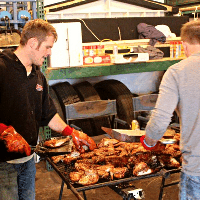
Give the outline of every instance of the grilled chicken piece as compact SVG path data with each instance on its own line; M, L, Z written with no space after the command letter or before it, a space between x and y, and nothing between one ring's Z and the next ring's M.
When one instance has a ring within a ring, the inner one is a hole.
M141 153L141 152L137 154L136 153L137 159L138 162L143 162L148 163L149 160L152 154L151 151L149 151L147 152Z
M115 156L106 156L105 159L105 163L107 164L111 164L115 166L116 167L123 167L127 165L128 163L128 161L129 157L123 156L124 157L113 155Z
M69 164L71 161L76 160L79 158L80 154L79 152L74 152L76 151L72 152L71 154L60 155L56 156L52 156L51 158L54 163L58 163L58 162L62 161L66 164Z
M70 172L69 176L71 181L76 182L78 182L80 179L83 174L84 176L84 171L80 171L82 170L78 171Z
M133 175L138 176L150 174L154 171L153 170L149 168L147 164L145 162L141 162L137 164L136 164L134 168L133 169Z
M45 147L49 147L53 148L62 146L63 145L71 139L68 137L65 138L57 139L54 138L46 141L45 140L44 145Z
M162 166L165 166L171 168L179 168L180 167L180 163L174 158L169 155L160 155L159 158L159 160Z
M69 164L73 161L77 160L80 156L80 153L76 151L75 151L70 154L66 154L63 160L63 161L65 164Z
M115 148L115 150L117 154L118 155L122 157L123 156L128 156L128 152L122 147L119 147Z
M75 169L78 171L82 170L83 171L87 170L91 168L91 164L81 163L76 162L75 165Z
M111 145L115 145L115 144L119 143L119 141L115 139L104 138L102 139L101 140L98 145L98 149L99 148Z
M100 166L102 165L96 167L97 172L100 178L108 178L110 176L110 172L114 169L114 166L110 164L106 164L108 165L104 165Z
M162 144L159 140L156 145L156 148L152 151L157 152L162 152L165 148L165 144Z
M180 163L174 158L171 157L170 159L170 163L171 167L175 168L179 168L180 167Z
M64 157L63 161L65 164L69 164L73 161L77 160L77 157L73 157L70 155L68 155Z
M106 171L102 170L97 170L97 172L99 176L99 178L108 178L110 175L110 173Z
M128 168L126 167L117 167L119 168L114 168L110 171L111 177L112 181L113 179L113 175L114 177L119 179L124 177L126 172L128 171Z
M173 157L180 157L181 155L181 153L180 148L178 144L167 144L165 150L161 153L165 154L169 154Z
M99 179L99 176L96 170L92 169L88 169L90 170L86 170L84 175L82 175L78 182L79 184L87 186L85 185L91 185L97 183Z
M59 163L57 162L63 161L63 160L65 156L66 155L60 155L56 156L52 156L51 158L54 163Z
M96 163L92 160L94 159L89 158L91 159L85 159L79 160L78 159L76 163L81 163L88 164L92 164Z
M147 152L147 150L143 147L141 143L136 147L138 148L134 148L131 153L131 155L133 155L140 152Z
M136 164L137 162L138 164L138 160L136 155L132 155L134 156L130 156L128 159L129 166L130 164L131 166Z
M134 149L138 149L139 146L141 146L141 143L137 143L133 142L135 143L120 142L117 144L113 146L117 147L119 147L117 146L124 148L127 152L129 155Z
M100 156L105 156L114 155L116 153L115 150L115 149L113 145L106 147L102 147L94 150L95 155Z
M93 157L92 158L93 162L95 163L104 162L105 160L105 156L95 156Z
M114 165L110 164L106 164L108 165L101 165L96 167L96 170L100 170L109 172L113 170L111 169L114 169Z
M79 156L84 159L85 158L92 158L95 154L95 152L94 151L83 153Z

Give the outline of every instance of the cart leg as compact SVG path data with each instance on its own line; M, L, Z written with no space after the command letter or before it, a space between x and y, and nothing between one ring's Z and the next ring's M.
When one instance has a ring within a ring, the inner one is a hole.
M62 198L62 196L64 185L64 181L62 180L60 192L59 196L59 200L63 199Z
M84 190L83 192L84 200L87 200L87 198Z
M164 177L163 175L161 184L160 189L159 200L162 200L163 192L163 190L165 182L165 175Z

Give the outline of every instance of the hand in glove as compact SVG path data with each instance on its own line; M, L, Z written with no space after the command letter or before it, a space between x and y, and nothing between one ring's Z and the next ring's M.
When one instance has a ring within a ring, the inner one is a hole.
M7 149L8 152L12 152L19 153L23 154L24 152L28 157L31 153L31 149L29 145L23 137L18 133L15 130L12 126L8 126L3 132L0 132L0 140L6 141L5 142ZM0 125L1 128L4 126Z
M0 123L0 134L4 132L8 127L9 126L4 125L6 124Z
M86 134L82 132L70 127L71 126L67 126L62 132L62 135L67 136L67 135L71 135L73 139L73 142L78 150L83 153L85 151L83 147L83 145L84 145L88 146L90 150L94 150L96 148L96 144L93 139Z
M149 150L153 151L151 150L156 151L161 151L165 149L165 145L163 144L159 141L154 145L152 146L148 145L145 140L145 135L144 135L140 137L140 141L145 149L148 150Z

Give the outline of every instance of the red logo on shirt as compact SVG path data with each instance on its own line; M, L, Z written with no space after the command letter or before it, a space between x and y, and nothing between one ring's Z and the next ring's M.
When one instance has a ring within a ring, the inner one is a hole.
M39 84L36 85L36 90L39 91L43 91L43 87Z

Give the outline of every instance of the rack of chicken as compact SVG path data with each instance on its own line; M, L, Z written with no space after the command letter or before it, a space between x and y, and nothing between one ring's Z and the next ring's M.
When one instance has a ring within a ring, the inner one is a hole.
M162 170L166 171L166 170L174 172L180 172L182 156L179 146L180 137L180 133L176 133L175 137L178 141L174 144L169 144L165 145L160 143L159 148L155 151L151 151L145 150L141 143L131 143L121 142L115 139L104 138L97 144L97 148L92 151L81 153L77 152L75 148L70 154L55 156L47 159L56 171L60 174L62 179L69 186L77 191L82 191L105 186L116 185L123 182L163 175Z

